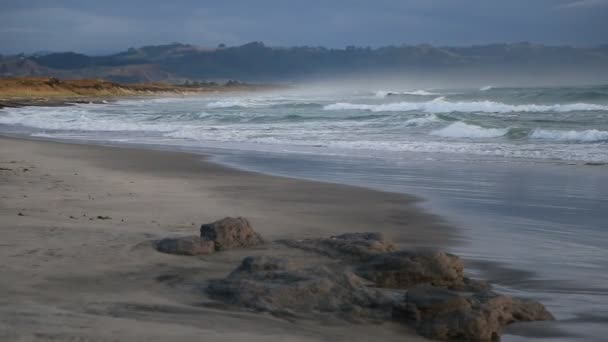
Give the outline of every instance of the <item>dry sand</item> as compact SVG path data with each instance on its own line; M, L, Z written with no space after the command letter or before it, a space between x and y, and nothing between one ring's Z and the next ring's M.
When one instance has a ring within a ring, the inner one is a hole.
M158 253L151 246L151 240L169 236L197 234L200 224L228 216L246 216L267 240L333 235L344 232L380 231L406 247L442 247L454 240L454 233L437 218L418 210L412 197L351 187L269 176L230 169L204 161L204 157L192 154L33 141L10 138L0 138L0 323L0 340L149 341L359 341L421 341L405 327L394 324L356 324L334 319L305 319L287 320L267 314L226 307L209 299L203 290L208 279L225 277L247 255L272 254L306 258L305 254L271 243L259 248L229 251L205 257L174 256Z

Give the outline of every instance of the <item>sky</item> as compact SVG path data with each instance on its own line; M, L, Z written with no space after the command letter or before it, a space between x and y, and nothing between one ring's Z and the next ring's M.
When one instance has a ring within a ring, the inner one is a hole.
M464 45L526 41L551 45L567 45L584 46L608 44L608 0L341 0L144 0L0 0L0 53L30 53L40 51L73 51L94 54L112 53L132 47L179 42L205 46L238 45L253 41L261 41L270 46L293 46L300 45L338 47L352 45L373 47L405 44Z

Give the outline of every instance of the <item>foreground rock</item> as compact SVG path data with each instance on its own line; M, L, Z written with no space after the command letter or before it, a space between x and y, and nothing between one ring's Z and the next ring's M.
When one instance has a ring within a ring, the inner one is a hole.
M156 242L156 249L161 252L171 254L196 256L194 255L205 255L213 253L215 250L215 244L211 241L204 240L197 236L186 236L188 237L170 238L166 238Z
M419 334L432 339L443 340L484 341L497 340L505 325L516 322L551 320L555 318L539 302L514 298L487 291L474 294L466 294L427 285L423 285L412 288L408 291L404 301L393 308L393 317L398 320L414 327Z
M372 281L379 287L406 289L416 285L425 284L452 289L475 291L489 288L489 285L484 282L469 279L464 276L464 264L460 258L449 253L428 251L422 252L399 251L399 252L381 254L373 257L367 262L357 267L357 273L363 277Z
M200 235L202 240L213 241L216 251L228 250L228 249L240 247L249 247L258 245L263 243L263 240L259 234L254 231L247 219L240 217L236 218L228 217L209 224L203 224L200 229Z
M335 259L317 258L314 265L308 258L299 259L304 265L297 264L290 259L264 256L248 257L224 279L210 281L206 289L210 297L230 304L280 315L319 317L327 318L328 314L354 321L381 321L396 320L414 328L421 335L432 339L445 340L487 341L497 339L505 326L509 323L553 319L552 315L538 302L514 298L493 293L487 283L469 279L464 276L464 264L460 258L449 253L429 251L396 251L395 245L385 240L380 233L351 233L326 238L280 241L285 245L325 255ZM205 241L206 251L252 246L262 243L261 237L253 231L248 221L242 218L227 218L201 227L201 239L186 240L166 239L164 244L158 243L166 250L192 251L191 245L197 246Z
M228 303L279 314L283 313L287 314L321 312L331 312L343 317L358 318L382 315L387 319L390 315L390 308L396 298L391 298L378 290L365 286L365 281L351 272L344 270L333 270L323 267L311 269L297 267L288 260L271 257L248 257L243 260L241 265L225 279L211 282L208 288L209 295Z
M298 240L283 240L282 243L291 247L298 248L322 254L334 258L345 258L359 260L364 260L383 253L391 252L396 250L396 246L392 243L385 240L382 234L378 233L350 233L329 237L331 238L322 238Z

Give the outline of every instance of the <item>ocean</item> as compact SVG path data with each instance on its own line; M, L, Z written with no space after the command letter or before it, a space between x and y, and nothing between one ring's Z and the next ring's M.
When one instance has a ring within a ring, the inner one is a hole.
M381 89L365 90L289 89L281 92L120 100L102 104L78 104L68 107L26 107L0 110L0 132L48 139L71 140L108 144L131 144L208 153L219 163L248 170L278 175L349 184L388 191L414 194L424 199L420 206L445 218L462 232L462 241L450 249L472 261L472 269L493 280L500 291L541 299L560 320L553 328L556 336L543 336L551 341L602 340L608 331L608 86L527 88L487 86L473 89ZM504 341L527 340L515 335L505 335Z

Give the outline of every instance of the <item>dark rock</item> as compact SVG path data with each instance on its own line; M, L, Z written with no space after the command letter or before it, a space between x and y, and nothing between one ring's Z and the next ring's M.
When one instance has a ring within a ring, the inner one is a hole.
M464 277L464 266L462 260L458 257L449 253L426 251L420 252L401 251L392 253L380 254L356 268L356 273L363 277L372 281L379 287L405 289L421 284L426 284L453 289L472 291L478 291L489 289L490 285L484 282L471 279Z
M404 301L393 308L393 318L413 326L419 334L432 339L443 340L489 341L498 339L505 325L516 322L548 320L555 319L541 303L534 301L514 298L487 291L474 294L469 294L426 285L414 287L408 291Z
M254 231L249 222L249 221L242 217L236 218L227 217L221 220L208 224L202 225L200 229L200 235L203 240L213 241L215 244L215 248L217 251L240 247L248 247L258 245L263 243L263 240L259 234Z
M394 244L385 240L381 233L371 233L350 233L329 237L331 238L321 238L298 240L283 240L282 243L291 247L298 248L322 254L334 258L347 258L359 260L363 260L368 259L379 254L395 251L396 248Z
M365 281L353 273L342 270L331 270L325 267L309 268L299 268L288 260L271 257L248 257L243 260L242 264L225 279L211 282L208 289L210 295L227 303L275 313L292 313L332 312L344 316L352 315L370 317L374 315L383 315L388 318L391 305L395 300L377 290L365 286ZM383 306L385 310L375 310Z
M406 289L419 284L429 284L437 286L453 288L462 287L464 283L464 267L463 263L459 257L449 254L441 252L418 252L400 251L400 252L381 254L373 258L368 262L357 268L357 273L362 276L374 282L381 287Z
M205 255L213 253L215 250L215 244L211 241L203 240L197 236L186 236L188 237L172 238L166 238L161 240L156 243L156 249L161 252L170 254L185 255Z
M104 216L100 215L96 217L98 218L96 219L104 220L108 220L112 218L108 216Z
M289 259L264 256L260 256L256 257L247 257L242 261L240 266L231 273L231 276L236 277L246 274L252 275L255 274L259 278L265 274L264 272L272 272L293 270L294 266Z

